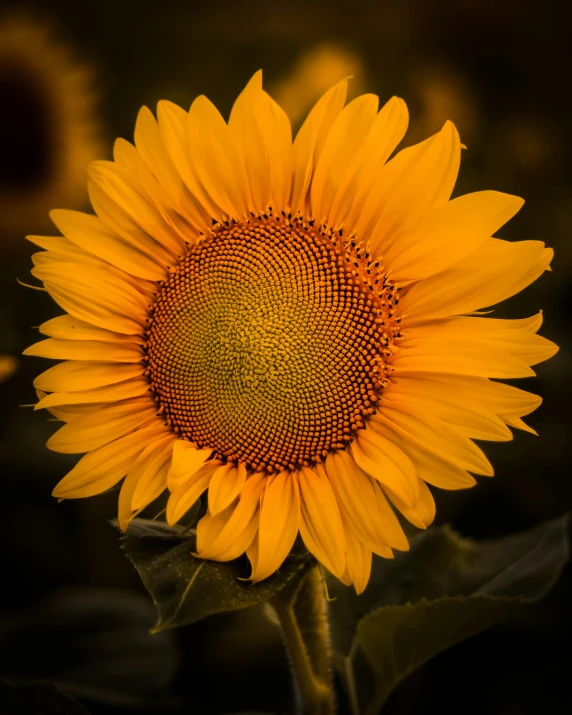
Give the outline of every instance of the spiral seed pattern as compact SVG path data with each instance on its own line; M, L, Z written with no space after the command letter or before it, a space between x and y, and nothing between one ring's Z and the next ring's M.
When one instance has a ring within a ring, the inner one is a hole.
M307 466L322 460L331 450L344 449L373 412L386 380L395 340L399 338L398 290L362 246L325 227L318 227L300 217L267 214L243 222L216 225L211 234L192 247L162 286L152 310L146 340L147 377L167 422L179 436L212 450L220 460L245 463L251 469L270 472Z

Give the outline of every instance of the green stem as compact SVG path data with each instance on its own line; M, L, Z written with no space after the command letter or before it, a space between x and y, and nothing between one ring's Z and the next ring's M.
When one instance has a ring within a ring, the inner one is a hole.
M353 643L349 654L345 659L345 678L347 687L347 691L352 715L360 715L359 699L358 697L354 674L355 645Z
M279 620L290 659L299 701L299 710L302 715L334 715L334 702L331 675L331 658L328 627L323 586L318 568L314 568L291 590L286 588L270 600Z

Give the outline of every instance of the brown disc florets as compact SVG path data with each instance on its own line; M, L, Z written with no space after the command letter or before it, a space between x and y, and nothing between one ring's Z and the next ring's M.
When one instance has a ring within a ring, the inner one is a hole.
M394 312L399 292L361 245L311 221L268 213L244 222L217 225L209 236L192 246L164 284L153 307L146 342L149 381L169 425L179 436L209 449L220 459L245 463L249 468L271 472L308 466L323 459L329 451L344 448L372 414L390 368L387 362L400 329Z

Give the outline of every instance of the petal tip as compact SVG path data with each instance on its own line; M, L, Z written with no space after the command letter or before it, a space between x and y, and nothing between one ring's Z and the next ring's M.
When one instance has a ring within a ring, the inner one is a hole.
M263 70L259 69L254 73L249 82L249 85L252 85L253 88L260 90L262 90L263 86Z

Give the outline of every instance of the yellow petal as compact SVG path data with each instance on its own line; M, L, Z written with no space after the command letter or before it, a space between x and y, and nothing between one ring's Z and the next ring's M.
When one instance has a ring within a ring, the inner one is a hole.
M536 434L536 432L527 426L519 417L532 413L541 404L542 398L512 386L497 382L493 382L486 379L457 376L449 376L435 375L431 377L431 383L436 383L438 390L443 394L453 395L463 404L473 406L477 409L485 410L495 415L507 425ZM408 376L407 381L414 379L412 376ZM422 390L427 387L424 382Z
M90 403L86 404L80 404L57 406L51 406L46 409L58 420L65 422L70 422L77 418L96 411L101 405L97 403ZM37 395L40 400L45 398L46 394L39 390L37 390Z
M503 419L528 415L540 406L543 398L513 386L480 378L457 376L446 376L436 375L432 377L432 381L439 382L441 389L459 394L459 398L471 402L478 402L486 406L489 410Z
M68 253L73 261L77 258L81 260L90 258L90 254L64 237L60 236L55 237L51 236L45 236L27 235L25 239L49 252L53 251L59 253ZM91 259L100 263L93 255Z
M454 330L457 336L464 339L476 336L480 340L497 340L499 335L512 336L517 332L523 331L529 333L536 334L542 325L543 314L540 310L537 314L523 319L497 319L485 317L474 317L464 316L430 319L417 323L403 331L406 338L405 343L421 339L439 339L450 330Z
M121 281L104 269L93 266L83 267L73 263L62 263L57 266L34 268L31 273L44 282L45 288L59 305L67 312L82 320L100 327L128 334L138 334L143 330L148 314L148 299L125 281Z
M209 512L203 517L197 526L197 553L199 557L221 561L226 561L234 559L243 554L253 541L258 527L260 498L265 485L265 476L257 473L251 476L246 482L236 503L214 516Z
M251 189L254 209L262 213L270 203L277 213L286 208L290 186L292 153L292 139L289 119L283 111L262 89L262 72L258 71L253 77L234 103L229 120L229 128L236 140L237 145L243 157Z
M411 505L415 503L418 497L418 481L414 466L406 454L390 441L367 426L364 430L359 430L351 446L352 455L357 464L368 474L384 485L390 486L403 500Z
M122 483L118 499L118 518L120 529L125 532L128 528L130 522L136 514L131 505L133 493L137 484L138 476L137 472L130 470Z
M363 145L375 119L377 111L378 99L375 95L369 94L358 97L350 102L340 113L334 121L326 140L312 180L311 193L311 203L314 217L319 221L329 220L329 212L337 192L345 178L348 170L355 155Z
M87 266L93 266L97 268L108 267L110 272L119 270L106 264L98 258L86 252L79 249L76 253L66 249L62 251L49 250L33 254L31 258L35 270L38 269L50 268L52 269L62 263L74 263L78 270L83 269ZM127 278L127 274L122 274Z
M167 487L167 474L171 460L173 443L175 439L172 434L162 440L158 440L155 444L147 446L144 451L138 458L131 471L136 472L137 483L133 492L131 506L134 511L140 511L157 498Z
M135 146L120 137L115 141L113 151L115 163L109 165L113 174L134 188L139 195L156 211L164 225L160 234L155 237L175 256L179 255L185 250L186 244L194 242L200 233L187 219L178 212L170 196L152 173Z
M513 417L511 418L507 418L507 424L512 427L528 432L538 437L538 433L521 419L517 417Z
M384 546L405 550L409 548L407 540L398 520L383 494L379 485L360 468L349 453L341 451L329 453L325 465L329 480L336 497L344 523L348 524L356 535L373 551L378 553L380 548Z
M150 441L159 437L166 432L163 425L152 424L91 452L82 457L76 465L58 484L53 492L53 496L64 499L81 498L95 495L110 489L126 474L137 457Z
M475 439L503 441L512 439L512 435L501 419L479 401L468 400L463 392L455 392L453 383L447 384L433 380L431 374L424 377L411 376L392 382L384 391L384 400L390 406L414 406L417 413L428 412L434 414L455 431Z
M103 406L91 412L81 416L60 428L47 442L48 448L61 453L74 454L91 451L111 442L133 431L152 420L162 424L156 416L157 406L151 398L137 398L126 402Z
M558 352L558 346L549 340L536 334L530 328L536 325L528 318L523 321L508 321L477 317L457 317L443 320L431 321L424 325L413 326L407 333L405 340L401 343L401 347L419 344L429 340L442 341L461 338L473 341L488 350L497 348L521 360L527 365L532 366L548 359ZM524 329L519 329L519 324L524 325Z
M193 443L183 440L177 440L174 445L172 462L168 477L168 483L169 489L173 490L182 485L196 473L201 468L212 453L212 449L198 449Z
M287 209L292 172L292 132L289 118L279 105L269 96L264 93L259 119L264 128L264 134L272 139L267 142L268 152L270 187L270 197L274 211L281 211Z
M60 210L54 210L50 212L50 217L61 232L72 242L90 253L135 276L151 280L163 280L166 274L165 267L131 244L122 239L95 216L74 211Z
M199 96L193 102L187 120L187 139L191 160L199 179L210 195L226 214L237 219L245 219L252 204L244 166L234 138L216 107L205 96Z
M426 529L433 522L436 511L435 503L432 495L429 489L423 480L419 478L419 496L417 502L412 506L408 505L393 492L389 489L385 487L385 492L394 505L412 524L421 529Z
M91 361L129 363L140 363L143 357L141 347L133 342L124 342L117 344L87 340L64 339L48 338L29 347L22 354L60 360Z
M448 201L456 181L460 160L460 143L458 134L452 122L447 122L438 134L419 144L401 151L382 168L377 179L370 185L370 192L362 207L358 207L349 214L348 223L362 240L369 240L372 252L378 254L387 251L395 237L407 227L411 227L431 210L443 205Z
M208 501L209 509L212 515L215 515L230 505L239 494L246 480L246 468L244 464L240 463L236 466L230 463L227 463L218 468L214 473L209 486Z
M224 213L220 206L211 198L200 181L190 156L187 135L188 113L178 106L170 102L163 100L158 103L157 108L158 125L161 138L170 159L190 192L211 217L220 220L224 218Z
M444 271L417 283L405 294L400 303L400 311L408 316L409 325L428 318L445 317L465 313L493 305L508 298L522 290L531 283L548 268L553 254L552 249L546 249L541 241L524 241L513 243L491 238L474 253Z
M378 416L381 421L389 420L399 431L407 433L416 443L462 468L483 476L492 476L494 472L492 466L481 450L469 439L449 428L440 418L414 403L405 405L388 401L383 406L380 412L370 420L373 429L378 430Z
M312 468L302 468L298 473L301 501L301 509L300 532L304 543L314 556L336 576L341 577L345 570L346 561L345 556L346 547L344 531L339 508L333 489L324 470L319 464Z
M51 250L33 254L32 259L34 266L32 274L36 275L40 272L50 271L54 273L61 272L63 266L65 266L64 270L69 269L70 264L74 265L76 271L104 270L109 279L118 281L120 285L127 285L148 299L156 294L157 286L155 282L133 276L105 262L93 255L79 249L77 254L67 250L59 252L60 251Z
M344 106L347 93L347 80L342 80L323 95L310 112L307 118L299 130L293 145L293 175L290 205L293 212L301 211L305 213L306 205L306 195L316 166L318 162L328 135L333 124Z
M492 476L494 470L480 449L468 439L450 429L438 418L427 414L419 415L384 406L383 410L370 419L371 427L391 440L386 431L386 426L403 438L397 442L413 461L417 469L418 475L424 478L419 472L416 451L420 449L433 454L443 461L448 462L464 471L469 471L486 476ZM408 446L405 450L402 442L409 440Z
M173 258L173 253L169 251L153 236L148 233L132 216L134 209L127 210L122 199L119 204L113 197L119 198L106 184L105 179L99 170L93 176L89 175L87 184L90 201L97 216L105 225L125 241L152 258L156 258L162 265L169 265ZM153 210L148 205L141 215Z
M139 153L160 184L164 189L170 200L180 213L188 219L192 226L205 233L208 231L210 218L204 208L188 189L177 170L162 139L158 124L152 113L147 107L143 107L139 112L136 123L134 137L136 146ZM182 109L182 115L186 116Z
M110 199L116 212L121 214L129 221L154 240L152 244L153 255L157 256L163 263L168 265L171 260L178 256L183 247L183 242L178 237L170 224L156 207L136 190L124 169L116 163L105 161L96 161L91 164L88 170L90 181Z
M51 392L59 391L66 392L81 390L88 390L113 384L141 376L145 370L145 366L141 364L121 363L88 363L81 361L68 361L56 365L39 375L34 381L34 387L41 390Z
M72 392L59 392L46 396L37 403L34 408L35 410L53 407L60 405L67 405L93 403L116 402L140 397L146 394L149 390L149 384L146 379L136 378L112 385L95 388L91 390L84 390Z
M447 459L447 455L439 451L433 451L424 442L414 440L411 435L389 420L382 417L375 421L377 429L383 433L385 437L396 443L402 450L406 451L414 464L419 477L426 482L434 486L448 490L455 490L464 489L475 485L476 481L465 469Z
M253 578L253 574L257 572L258 557L259 553L258 538L258 534L256 534L253 540L250 545L246 550L246 555L250 563L251 567L251 579Z
M256 558L251 558L252 568L251 581L257 582L267 578L279 568L290 551L298 533L300 517L300 497L298 483L292 473L282 472L265 488L260 514L260 519L256 544Z
M263 129L257 120L256 114L259 97L263 94L262 87L262 71L257 71L234 102L229 119L228 126L244 159L245 169L249 180L254 209L260 212L266 209L270 201L269 163L267 156L267 144L272 138L263 134Z
M445 339L441 341L425 341L399 350L392 360L396 378L410 374L433 373L445 373L496 378L515 378L533 376L534 372L522 358L510 354L493 344L485 345L468 340L456 339Z
M350 210L357 211L358 207L362 205L370 189L372 183L377 177L382 167L403 137L407 129L408 121L408 111L405 102L397 97L393 97L384 106L377 115L363 144L352 160L339 187L338 191L330 209L329 218L330 225L335 226L341 224L347 217Z
M53 338L64 339L87 340L93 340L103 342L117 343L126 342L142 342L141 336L127 335L110 331L103 328L97 327L68 314L48 320L39 327L39 332Z
M355 590L358 595L364 591L368 583L371 571L372 559L372 552L353 533L352 529L346 529L347 559L346 572L345 576L349 582L353 584ZM346 579L342 579L345 583Z
M195 503L203 493L209 486L212 476L221 463L216 460L210 460L191 475L172 489L167 505L166 519L169 524L174 524L180 520L184 515ZM169 481L169 475L167 475L167 481Z
M426 278L445 269L473 253L489 239L502 226L516 214L524 202L518 197L493 191L483 191L462 196L454 199L421 219L413 229L404 230L397 234L384 254L384 265L390 268L393 279L402 283Z

